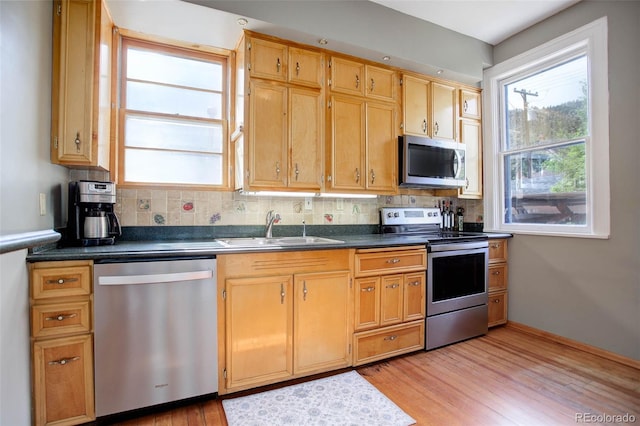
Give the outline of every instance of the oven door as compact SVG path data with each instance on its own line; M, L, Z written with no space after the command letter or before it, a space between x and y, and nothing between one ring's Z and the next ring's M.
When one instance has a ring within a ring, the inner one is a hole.
M428 256L427 275L427 316L431 316L476 306L487 304L488 261L488 246L487 241L471 243L447 243L431 246Z

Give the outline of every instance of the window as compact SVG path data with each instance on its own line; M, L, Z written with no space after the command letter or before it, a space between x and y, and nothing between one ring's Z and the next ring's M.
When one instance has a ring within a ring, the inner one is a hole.
M485 72L485 101L490 102L488 120L485 125L486 147L485 177L487 185L485 201L485 229L509 232L572 236L608 237L609 229L608 96L606 46L606 17L598 21L493 67Z
M227 170L227 95L226 58L222 56L123 37L122 42L120 109L119 121L118 182L125 185L163 185L167 186L198 185L223 188L228 185Z

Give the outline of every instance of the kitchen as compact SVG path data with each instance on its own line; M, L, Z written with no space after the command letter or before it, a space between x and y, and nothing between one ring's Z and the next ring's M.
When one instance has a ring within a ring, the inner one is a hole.
M633 69L637 69L638 55L635 21L638 6L624 2L589 2L580 3L549 20L493 48L493 62L497 63L551 38L605 15L609 18L611 163L616 165L611 174L612 236L607 240L591 240L534 236L519 236L510 241L510 319L534 327L635 359L639 358L637 282L638 278L638 229L635 212L639 206L637 161L638 153L638 96L629 88L637 88ZM2 157L2 236L44 230L63 225L62 207L50 201L60 199L68 181L85 178L81 171L72 177L67 169L50 164L48 148L50 113L50 80L51 58L50 43L51 9L35 3L22 4L3 1ZM2 254L2 402L3 424L20 424L30 410L29 405L28 278L24 267L25 251ZM375 211L371 201L347 201L341 210L335 207L334 215L352 213L356 204L362 213ZM250 201L244 207L256 210L252 225L262 225L263 201ZM45 216L39 216L38 193L46 193L48 201ZM7 359L12 359L12 370L6 371ZM409 197L396 203L406 205L411 202ZM235 208L234 201L229 199L229 211ZM378 223L369 216L365 223ZM136 198L152 199L154 194L147 197L130 196ZM86 178L97 178L87 173Z

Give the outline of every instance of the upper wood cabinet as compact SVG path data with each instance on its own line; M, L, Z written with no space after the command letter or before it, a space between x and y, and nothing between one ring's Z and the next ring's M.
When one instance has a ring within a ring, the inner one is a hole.
M411 76L405 75L402 82L403 98L403 119L404 133L420 136L429 136L430 122L429 104L428 101L430 94L430 81Z
M301 48L289 47L289 82L316 88L321 88L323 84L323 55L319 52L302 49Z
M332 92L348 94L353 95L364 96L365 92L365 67L363 63L350 60L338 57L332 57L329 64L330 70L330 80L329 85Z
M396 71L335 56L330 59L330 88L332 92L366 97L386 101L396 101Z
M482 149L482 143L481 124L479 120L460 119L460 126L461 142L465 144L465 164L466 186L459 188L459 198L474 199L481 199L483 194L483 172Z
M55 0L53 11L52 121L51 159L53 163L72 167L76 166L109 170L111 100L110 96L112 39L113 23L103 0Z
M287 46L282 44L266 40L255 38L250 38L247 40L248 60L247 66L251 77L264 78L283 81L287 80L287 67L288 55Z
M453 141L458 140L457 127L458 108L457 103L457 88L454 86L409 75L405 75L402 82L403 92L404 133L409 134Z
M481 96L480 92L466 89L460 89L460 116L466 118L477 119L481 119Z
M250 36L245 41L244 57L249 59L245 76L245 114L244 163L245 173L241 178L242 182L236 182L236 186L249 190L294 190L320 192L322 187L323 159L324 116L322 83L323 79L323 55L319 52L292 47L279 43Z
M458 140L456 127L457 125L457 88L452 86L437 82L431 82L431 88L432 102L431 137L434 138L452 141Z
M328 161L328 190L355 192L370 191L376 193L395 193L397 186L397 124L395 104L372 102L356 97L335 95L330 98L330 111L331 135L327 157Z

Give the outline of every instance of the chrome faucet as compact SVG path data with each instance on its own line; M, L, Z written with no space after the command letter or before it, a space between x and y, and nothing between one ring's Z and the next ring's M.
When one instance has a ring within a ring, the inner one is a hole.
M304 219L302 222L303 227L302 236L303 238L306 237L306 223Z
M272 232L273 224L281 219L280 215L276 213L275 214L273 210L271 210L267 213L266 220L266 238L272 238Z

